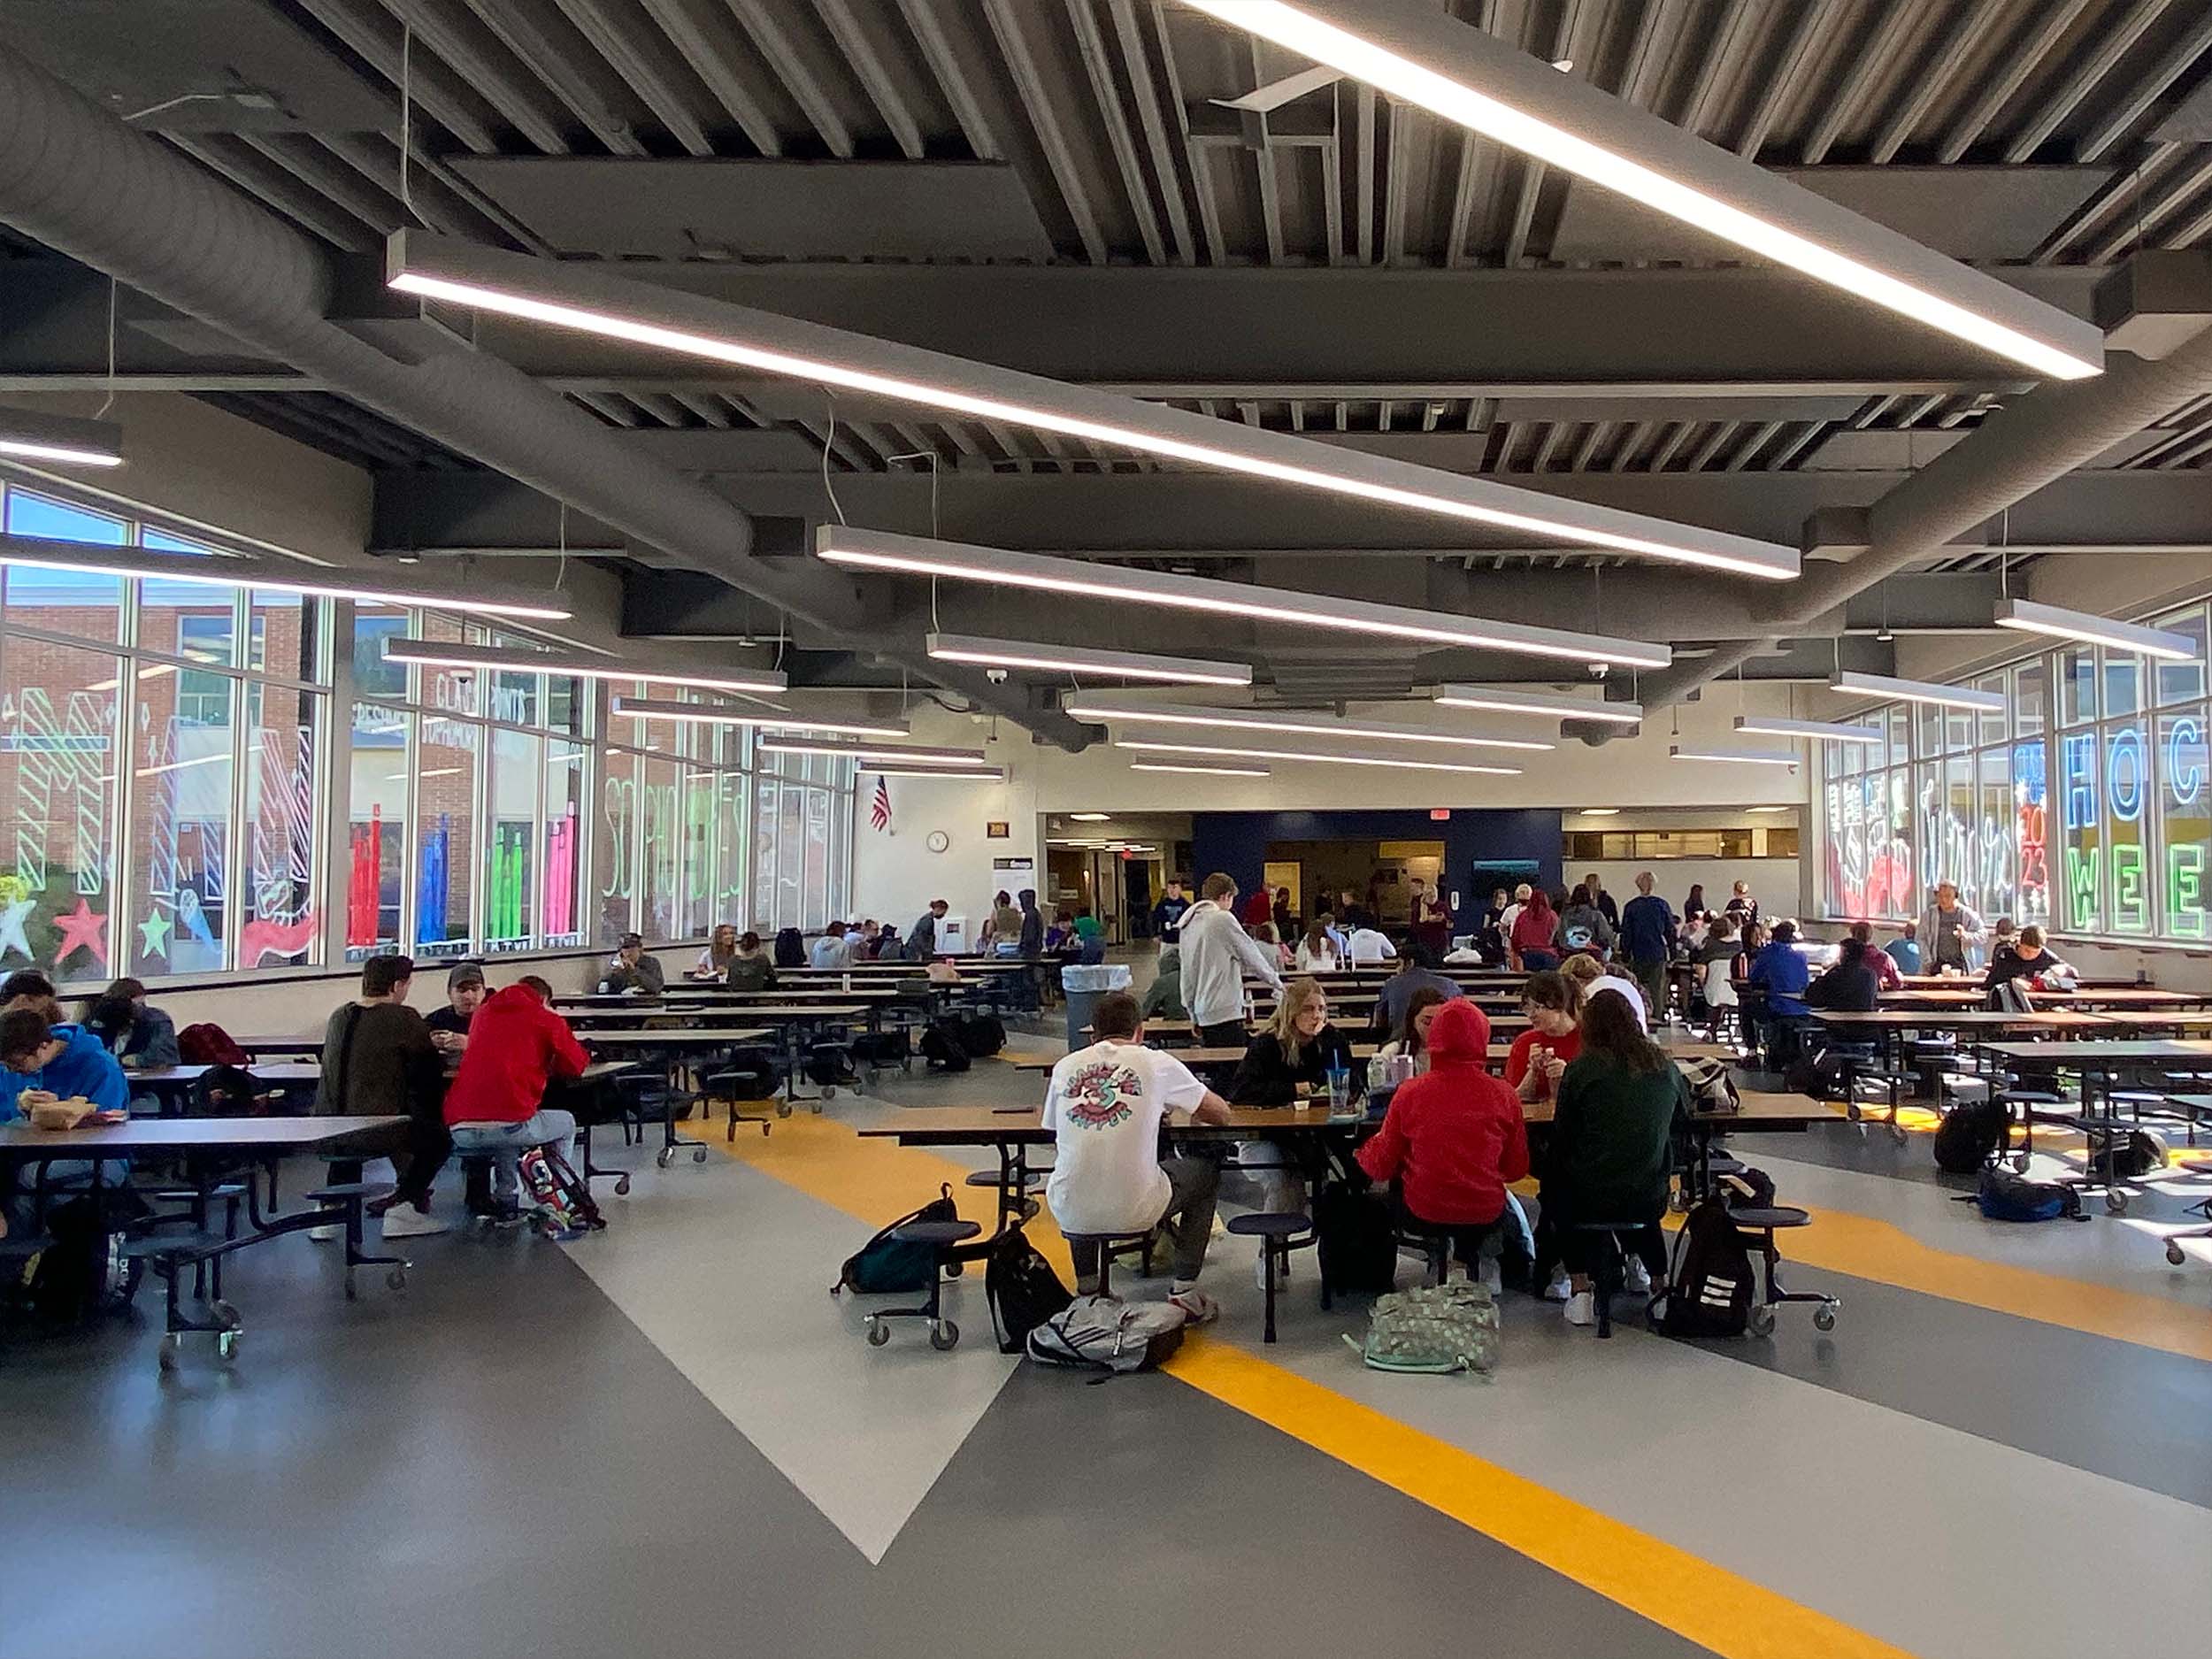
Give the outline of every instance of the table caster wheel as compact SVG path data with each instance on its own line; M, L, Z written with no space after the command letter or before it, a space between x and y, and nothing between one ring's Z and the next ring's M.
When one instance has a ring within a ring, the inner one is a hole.
M391 1269L386 1277L386 1282L388 1288L396 1292L404 1290L407 1284L407 1270L403 1264Z
M1862 1110L1856 1103L1847 1104L1846 1112L1847 1120L1855 1124L1862 1123Z
M816 1105L816 1110L819 1111L820 1102L834 1099L837 1090L834 1085L823 1085L820 1090Z
M664 1170L670 1167L672 1161L674 1151L674 1148L664 1148L656 1156L657 1166Z
M2125 1194L2116 1190L2108 1189L2103 1199L2108 1214L2121 1215L2126 1211L2129 1201Z
M693 1150L692 1157L695 1164L702 1164L705 1162L708 1155L707 1148L701 1146Z
M956 1347L959 1339L958 1326L952 1321L946 1318L933 1325L929 1338L932 1348L939 1351L949 1351Z
M237 1351L241 1333L234 1329L222 1332L217 1334L216 1348L219 1358L226 1362L234 1359Z
M770 1124L764 1118L759 1124L760 1131L764 1139L768 1137L770 1131Z
M2030 1155L2024 1152L2013 1155L2009 1161L2010 1166L2016 1173L2024 1174L2029 1167Z
M1824 1333L1833 1331L1837 1321L1837 1307L1833 1304L1824 1304L1814 1310L1813 1322L1816 1330Z
M1771 1335L1776 1326L1776 1315L1771 1306L1758 1306L1750 1310L1748 1327L1752 1334L1763 1338Z
M241 1327L242 1321L242 1317L234 1306L223 1300L217 1300L211 1304L211 1311L229 1328L234 1331Z
M779 1104L777 1116L787 1118L793 1115L793 1107L788 1102Z
M181 1333L171 1333L165 1335L157 1350L157 1364L159 1371L165 1375L175 1371L181 1345Z
M2179 1266L2185 1264L2186 1256L2178 1244L2170 1241L2165 1248L2166 1259L2171 1265Z
M631 1189L631 1178L626 1172L618 1178L612 1188L617 1196L627 1196Z
M879 1320L871 1318L866 1327L866 1340L871 1347L881 1347L888 1341L890 1333L887 1325Z
M1909 1140L1909 1132L1902 1125L1893 1122L1890 1125L1890 1131L1893 1140L1899 1145L1906 1144Z
M964 1263L957 1261L947 1263L944 1271L947 1278L955 1279L962 1277L964 1271Z
M343 1289L345 1297L349 1302L357 1299L357 1287L354 1269L348 1268L345 1272L343 1281Z

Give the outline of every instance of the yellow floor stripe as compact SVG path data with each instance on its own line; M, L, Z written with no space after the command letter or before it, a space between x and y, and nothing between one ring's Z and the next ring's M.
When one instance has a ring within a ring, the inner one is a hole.
M1189 1341L1166 1369L1179 1379L1641 1616L1728 1659L1900 1659L1906 1652L1502 1468L1223 1341ZM1427 1386L1470 1386L1439 1379Z
M1781 1234L1786 1283L1790 1263L1842 1272L1930 1295L2205 1361L2212 1361L2212 1317L2200 1308L2049 1272L2005 1264L1930 1247L1891 1223L1843 1210L1813 1210L1811 1226Z

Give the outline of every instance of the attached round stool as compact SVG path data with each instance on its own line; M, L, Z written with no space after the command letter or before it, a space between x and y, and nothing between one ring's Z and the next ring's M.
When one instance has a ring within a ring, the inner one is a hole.
M1755 1235L1763 1263L1763 1299L1751 1309L1750 1329L1755 1335L1770 1336L1776 1325L1775 1306L1792 1302L1816 1303L1813 1317L1816 1328L1824 1333L1834 1328L1839 1301L1827 1293L1785 1291L1778 1281L1779 1253L1775 1235L1778 1231L1809 1226L1811 1217L1803 1209L1782 1204L1765 1207L1731 1209L1728 1217L1740 1231Z
M1063 1235L1071 1245L1088 1241L1098 1245L1098 1281L1095 1294L1103 1297L1111 1295L1110 1273L1113 1257L1118 1252L1133 1249L1141 1251L1143 1275L1151 1276L1151 1258L1157 1229L1125 1233L1083 1234L1063 1232Z
M905 1316L929 1320L931 1347L944 1352L956 1347L960 1334L956 1325L941 1315L941 1280L948 1267L955 1263L952 1253L956 1246L977 1236L982 1230L978 1223L963 1219L947 1221L912 1221L895 1229L889 1236L898 1242L928 1247L933 1256L926 1302L918 1308L876 1310L868 1317L865 1338L871 1346L882 1346L890 1339L887 1320Z
M1256 1212L1230 1217L1225 1229L1233 1235L1259 1237L1265 1267L1263 1282L1264 1305L1263 1342L1276 1342L1275 1303L1279 1282L1286 1273L1290 1251L1316 1244L1310 1217L1294 1212Z
M986 1169L972 1171L964 1179L966 1187L992 1189L999 1194L997 1225L1002 1230L1011 1219L1025 1222L1034 1217L1040 1210L1033 1194L1042 1189L1048 1170L1025 1169L1018 1181L1011 1167L998 1171Z

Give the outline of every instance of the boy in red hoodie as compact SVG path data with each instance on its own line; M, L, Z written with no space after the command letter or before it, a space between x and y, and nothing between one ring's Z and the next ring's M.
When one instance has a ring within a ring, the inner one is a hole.
M1356 1156L1363 1170L1375 1181L1397 1181L1400 1203L1410 1221L1423 1229L1449 1231L1455 1256L1471 1275L1478 1270L1481 1246L1507 1210L1509 1183L1526 1177L1530 1167L1525 1121L1515 1093L1486 1069L1490 1023L1474 1002L1461 998L1441 1005L1426 1039L1431 1069L1396 1089L1379 1132L1360 1148ZM1494 1293L1500 1286L1495 1260L1479 1263L1484 1280Z
M534 975L493 995L478 1008L471 1022L468 1044L445 1098L444 1113L457 1153L493 1152L493 1196L500 1209L511 1209L517 1203L518 1166L523 1150L553 1144L565 1158L577 1128L572 1114L541 1106L549 1080L580 1077L589 1059L565 1020L549 1008L550 985Z

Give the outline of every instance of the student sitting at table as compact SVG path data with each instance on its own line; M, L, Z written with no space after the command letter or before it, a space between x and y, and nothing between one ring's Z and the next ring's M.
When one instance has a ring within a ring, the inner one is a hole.
M97 1037L76 1024L50 1024L37 1008L20 1008L0 1015L0 1125L28 1114L21 1098L42 1094L61 1100L81 1094L101 1111L127 1111L128 1087L119 1063ZM0 1238L6 1237L11 1183L40 1181L47 1192L83 1190L96 1178L102 1187L121 1187L128 1177L127 1161L56 1160L35 1164L0 1171Z
M80 1011L80 1025L97 1037L126 1069L152 1069L176 1065L181 1062L174 1024L168 1015L147 1003L145 985L134 978L116 979L98 997L87 1000Z
M1585 1005L1601 988L1619 993L1635 1009L1640 1025L1648 1030L1648 1018L1641 988L1635 981L1609 970L1598 958L1585 952L1566 956L1558 971L1578 987Z
M841 920L832 920L810 949L809 965L816 970L834 971L849 967L854 958L847 941L847 924Z
M1432 987L1417 987L1405 1001L1405 1012L1392 1039L1379 1048L1377 1058L1409 1058L1414 1064L1414 1075L1425 1074L1429 1068L1428 1038L1437 1010L1447 1004L1448 999Z
M2000 986L2022 979L2038 980L2048 976L2059 979L2075 978L2075 971L2047 948L2041 926L2032 924L2019 929L2016 941L1996 951L1984 978L1983 990L1992 993Z
M1666 1272L1665 1248L1659 1225L1668 1201L1671 1148L1678 1128L1686 1131L1691 1105L1686 1081L1667 1054L1645 1035L1625 998L1609 991L1594 997L1581 1016L1581 1050L1560 1078L1558 1098L1542 1161L1537 1248L1540 1269L1563 1263L1566 1279L1551 1278L1545 1294L1565 1302L1566 1322L1581 1326L1595 1322L1591 1276L1601 1238L1575 1229L1582 1219L1624 1223L1627 1289L1640 1294Z
M1428 1072L1396 1088L1379 1130L1357 1150L1358 1164L1371 1179L1395 1183L1396 1198L1407 1221L1418 1230L1449 1230L1453 1255L1468 1275L1480 1271L1483 1281L1494 1294L1502 1287L1499 1263L1481 1256L1481 1245L1497 1228L1508 1208L1507 1184L1528 1175L1529 1154L1522 1111L1510 1089L1486 1071L1489 1020L1473 1003L1463 999L1441 1003L1430 1025Z
M657 957L645 951L641 936L634 932L623 934L618 950L603 974L598 989L603 993L631 993L657 996L664 990L664 970Z
M725 979L737 949L739 932L733 924L719 924L713 928L708 946L703 949L697 961L687 976L693 980L709 982Z
M1432 947L1423 941L1410 941L1399 960L1397 971L1379 987L1370 1023L1378 1034L1394 1032L1402 1021L1405 1010L1411 998L1424 988L1434 990L1447 1001L1463 995L1459 983L1440 972L1440 961Z
M1399 953L1386 934L1373 926L1361 925L1351 927L1348 937L1347 954L1352 966L1372 965L1396 959Z
M1183 997L1181 979L1181 953L1179 946L1171 944L1161 947L1154 979L1141 1003L1141 1016L1148 1021L1156 1018L1187 1022L1189 1016Z
M777 983L775 966L757 932L748 930L739 937L726 969L725 983L730 989L753 991L774 988Z
M445 1097L443 1116L457 1152L494 1154L492 1199L500 1215L512 1214L518 1204L518 1167L522 1152L533 1147L551 1147L565 1160L577 1127L573 1114L542 1105L549 1081L580 1078L589 1060L565 1021L549 1007L551 987L540 977L528 976L488 998L477 1013L468 1049Z
M1294 950L1292 964L1300 973L1330 972L1340 970L1343 957L1329 933L1326 915L1321 914L1310 920L1303 936Z
M0 1013L27 1008L42 1014L53 1025L66 1023L66 1017L58 1000L53 982L42 972L26 969L12 973L0 987Z
M1100 1279L1096 1241L1071 1235L1129 1234L1165 1224L1173 1255L1170 1299L1195 1324L1216 1318L1218 1307L1197 1286L1212 1227L1220 1171L1212 1160L1179 1156L1157 1159L1162 1122L1171 1110L1187 1109L1197 1123L1227 1122L1231 1109L1171 1054L1143 1046L1143 1024L1135 999L1124 991L1102 995L1093 1012L1097 1041L1057 1061L1049 1078L1042 1122L1056 1137L1056 1159L1046 1189L1053 1217L1070 1244L1079 1293L1095 1294Z
M1839 1012L1873 1012L1879 1005L1880 979L1868 960L1869 946L1855 934L1842 941L1837 961L1805 988L1802 1000L1807 1008Z
M1917 934L1918 924L1914 920L1908 920L1901 925L1900 936L1885 948L1886 953L1896 965L1901 974L1919 974L1922 971L1923 963Z
M1809 1014L1802 995L1812 978L1804 955L1797 949L1794 922L1786 919L1774 923L1770 935L1752 958L1746 978L1766 993L1767 1012L1764 1044L1770 1064L1779 1067L1795 1059L1801 1027Z
M447 1225L428 1215L433 1181L451 1149L440 1106L445 1087L443 1062L422 1016L408 1004L414 964L410 956L384 954L363 962L360 995L334 1010L326 1025L313 1113L319 1116L405 1116L410 1125L407 1147L391 1155L398 1186L383 1211L383 1232L388 1239L443 1233ZM331 1159L327 1177L334 1185L362 1179L361 1159ZM337 1236L336 1226L312 1229L310 1236L325 1240Z
M1870 923L1862 921L1852 924L1847 937L1860 941L1865 948L1864 962L1876 974L1879 991L1901 989L1902 979L1896 963L1886 951L1873 943L1873 931Z
M1532 974L1523 987L1522 1004L1531 1021L1530 1028L1517 1037L1509 1048L1503 1079L1525 1103L1551 1101L1565 1068L1580 1052L1579 1018L1584 1006L1580 986L1556 970Z
M472 1018L486 997L486 983L481 964L465 962L455 964L449 972L447 983L448 1006L434 1010L424 1018L434 1046L448 1061L457 1060L466 1049Z
M1364 1080L1354 1061L1349 1040L1329 1022L1326 995L1317 980L1305 977L1289 981L1279 995L1273 1015L1249 1043L1227 1096L1233 1104L1261 1106L1289 1105L1302 1096L1317 1095L1327 1101L1330 1072L1342 1071L1354 1094L1360 1093Z

